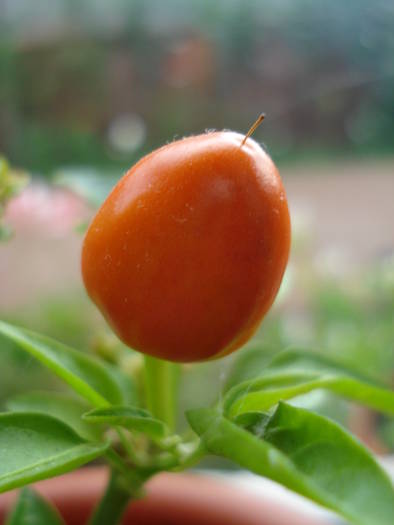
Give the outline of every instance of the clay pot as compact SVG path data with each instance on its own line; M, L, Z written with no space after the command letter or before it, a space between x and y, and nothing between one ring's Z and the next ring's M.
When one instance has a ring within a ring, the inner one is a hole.
M286 506L282 503L272 502L270 498L252 495L242 489L236 490L233 485L205 475L193 474L176 474L162 473L147 483L145 497L130 504L123 520L124 525L290 525L323 525L328 523L310 517L310 515L296 509L294 505ZM83 469L52 479L36 483L35 488L53 502L69 525L85 525L94 505L103 491L107 478L107 471L103 468L92 467ZM15 491L0 495L0 524L4 523L6 514L12 506L17 495Z

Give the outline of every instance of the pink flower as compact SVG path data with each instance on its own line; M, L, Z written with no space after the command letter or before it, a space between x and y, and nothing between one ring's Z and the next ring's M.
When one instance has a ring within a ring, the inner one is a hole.
M17 232L39 232L46 236L59 237L66 235L82 222L87 220L90 216L88 208L82 199L69 191L59 188L53 188L41 183L32 183L17 196L10 201L7 206L5 216L5 221Z

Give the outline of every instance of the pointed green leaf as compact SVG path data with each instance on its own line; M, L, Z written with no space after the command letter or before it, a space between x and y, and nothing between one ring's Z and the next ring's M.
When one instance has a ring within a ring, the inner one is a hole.
M36 492L26 487L20 493L17 503L8 519L7 520L6 525L64 525L64 522L55 508L40 495Z
M224 405L226 413L232 417L244 412L257 411L264 411L275 405L280 401L289 399L319 389L325 389L337 394L362 403L374 409L394 415L394 392L362 382L351 377L327 375L320 375L294 372L294 373L285 372L276 374L271 374L235 387L226 396Z
M391 525L394 508L394 495L391 482L367 450L336 424L322 417L310 413L304 410L281 404L268 422L265 416L260 420L262 424L256 427L257 435L239 427L222 416L218 411L205 409L188 412L188 419L192 427L201 437L203 444L211 453L231 459L243 467L263 476L267 477L308 498L341 514L352 522L361 525ZM245 426L251 428L259 421L256 414L249 417L245 415Z
M89 404L83 400L65 393L55 392L42 392L32 392L16 396L8 400L6 404L7 408L15 412L30 412L47 414L61 420L69 426L84 439L92 441L96 441L100 439L102 435L102 428L98 426L93 426L82 420L82 415L87 412L90 408Z
M260 377L246 381L232 388L226 395L224 399L224 412L233 417L244 412L257 411L264 411L275 405L281 400L287 400L312 391L316 389L324 389L364 404L374 409L394 415L394 392L385 388L379 383L329 359L303 351L289 351L278 355L266 369L265 373Z
M36 413L1 413L0 418L0 493L5 491L28 484L32 482L51 477L70 471L104 454L108 447L108 443L96 443L86 442L64 423L50 416Z
M192 428L201 438L203 444L209 452L232 460L241 466L257 474L270 478L303 495L323 504L319 492L312 487L309 482L288 458L273 446L255 436L246 430L236 425L221 415L219 411L212 409L198 409L187 412L187 418Z
M115 426L120 426L146 434L153 438L159 438L164 437L167 433L166 425L160 420L155 418L146 410L129 406L111 406L113 407L95 409L87 413L83 416L84 420L93 423L100 423Z
M338 511L358 524L378 525L391 524L394 516L394 488L389 478L382 470L371 454L359 442L336 423L304 409L281 403L265 428L264 439L288 456L299 470L313 480L314 485L329 496Z
M49 338L25 329L19 328L4 322L0 321L0 334L12 341L20 348L27 352L38 360L62 379L79 394L95 406L106 406L110 403L118 404L123 402L123 396L122 389L112 373L101 360L77 351Z

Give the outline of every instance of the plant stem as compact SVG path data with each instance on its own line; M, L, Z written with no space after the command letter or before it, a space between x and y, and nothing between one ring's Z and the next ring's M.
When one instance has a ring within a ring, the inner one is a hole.
M145 385L147 406L152 415L164 421L168 426L170 431L174 431L175 427L176 413L176 405L179 365L174 363L162 360L149 356L145 356Z
M138 491L138 486L130 487L125 479L117 471L112 470L105 494L98 504L89 522L89 525L116 525L119 523L129 501Z
M136 465L138 465L139 464L138 459L128 438L121 427L115 427L121 444L122 444L125 451L130 460Z

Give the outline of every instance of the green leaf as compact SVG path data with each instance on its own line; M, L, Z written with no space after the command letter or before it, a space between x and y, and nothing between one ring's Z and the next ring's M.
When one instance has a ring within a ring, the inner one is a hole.
M187 418L192 428L201 438L203 444L209 452L232 460L241 466L257 474L265 476L294 490L320 503L320 495L303 475L299 473L295 466L284 454L268 443L259 439L246 430L236 425L221 415L219 411L212 409L198 409L187 412Z
M114 426L120 426L146 434L153 438L159 438L164 437L167 433L167 426L160 420L155 418L147 411L143 409L127 406L111 406L113 407L95 409L85 414L82 419L92 423L102 423Z
M28 484L32 482L51 477L70 471L104 454L108 447L108 443L88 443L75 433L72 429L62 422L50 416L36 413L1 413L0 418L0 493L5 491Z
M273 360L261 377L244 382L231 389L224 398L224 410L226 414L232 417L245 412L256 411L265 411L275 405L281 400L287 400L312 391L316 389L325 389L337 394L362 403L374 409L394 415L394 392L384 388L378 383L330 360L303 352L292 352L284 353Z
M394 488L389 478L382 470L371 454L354 438L336 423L304 409L281 403L265 428L264 439L273 445L290 458L299 470L308 476L319 489L329 495L336 509L355 523L373 525L391 524L394 516Z
M394 392L364 383L350 377L327 375L319 376L315 374L297 373L288 373L265 376L234 388L225 399L224 405L226 413L232 417L241 413L259 410L264 411L275 405L280 401L289 399L319 389L326 389L334 393L362 403L370 407L394 415Z
M191 411L187 415L192 428L201 436L202 442L209 452L232 460L241 466L257 474L267 477L308 498L328 508L337 512L358 525L391 525L394 508L393 488L389 479L369 453L355 440L336 424L322 417L281 403L269 421L263 415L257 436L226 419L216 410L204 409ZM257 415L251 415L245 426L258 422Z
M69 426L78 434L83 438L87 440L96 441L100 439L102 435L102 428L90 425L82 419L82 415L90 409L90 405L83 400L64 393L54 392L31 392L16 396L8 400L6 404L7 408L16 412L31 412L47 414L61 420Z
M290 349L279 353L271 360L267 367L268 370L293 371L312 371L320 373L326 372L339 374L349 376L357 379L363 382L373 384L377 386L384 387L378 380L360 371L355 369L354 365L340 361L331 357L328 357L319 353L300 349Z
M264 435L265 429L270 419L269 414L262 412L244 412L234 418L233 422L237 425L247 430L256 436L261 437Z
M62 379L79 394L96 407L106 406L110 403L119 404L123 402L123 391L112 371L110 371L101 360L70 348L49 338L25 329L19 328L7 323L0 321L0 334L17 344L19 348L23 349L38 360Z
M6 525L64 525L64 522L55 508L40 495L34 491L26 487L21 491L16 505L7 520Z
M103 362L103 366L105 366L107 372L111 375L112 379L116 384L120 394L121 394L121 404L130 404L135 405L139 404L139 398L137 389L134 381L131 375L125 373L122 369L115 365L105 362Z

